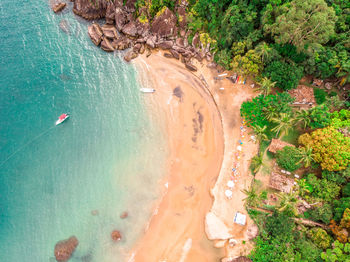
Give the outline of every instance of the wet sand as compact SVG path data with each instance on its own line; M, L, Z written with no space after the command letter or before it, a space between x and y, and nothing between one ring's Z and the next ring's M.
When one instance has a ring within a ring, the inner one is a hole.
M241 240L246 236L242 233L246 228L235 228L232 222L232 217L236 209L244 212L241 189L250 181L247 168L248 164L247 160L254 153L254 144L239 161L247 174L242 174L234 192L237 196L230 200L225 199L223 195L227 178L237 141L240 137L239 127L240 123L239 109L242 102L254 95L248 88L241 94L239 85L234 89L230 80L214 81L214 71L203 64L196 63L199 69L197 73L191 73L178 60L165 58L161 52L153 52L150 57L141 56L136 59L135 63L141 73L142 81L150 81L156 92L146 98L146 102L164 115L169 142L170 152L168 166L168 172L162 182L164 186L164 195L156 204L155 211L146 229L145 233L131 253L129 261L150 262L154 261L179 262L207 262L219 261L222 257L236 253L214 247L214 242L208 240L205 230L205 216L211 209Z

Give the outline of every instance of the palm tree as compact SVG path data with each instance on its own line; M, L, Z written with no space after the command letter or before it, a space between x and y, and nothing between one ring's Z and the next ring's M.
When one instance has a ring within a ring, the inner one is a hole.
M276 117L278 116L278 112L277 112L276 108L275 108L271 106L269 107L264 107L263 110L265 117L267 120L271 121L271 119Z
M263 42L257 46L255 50L257 54L261 57L262 62L264 63L265 62L263 61L269 57L272 50L272 49L267 43Z
M272 82L269 78L265 77L258 83L261 86L255 90L260 91L261 91L264 96L264 97L268 95L271 91L271 89L275 86L276 82Z
M299 155L301 159L300 160L297 164L301 164L299 163L303 162L305 167L309 167L310 166L312 161L314 161L313 157L312 148L309 146L305 146L307 147L300 147L299 150Z
M295 122L298 123L302 124L302 126L304 129L309 125L311 121L310 112L309 110L301 109L301 110L296 112Z
M256 125L258 126L253 126L253 132L257 139L257 140L259 143L263 141L264 140L268 140L268 138L266 134L267 125L266 127L266 125L263 127Z
M251 159L251 164L250 166L254 175L256 174L263 165L263 156L259 154L255 156Z
M260 200L260 197L257 191L253 179L253 181L250 187L247 189L242 190L242 191L247 197L242 200L245 200L247 205L250 206L255 207L259 204Z
M271 119L272 122L277 124L277 126L272 129L270 129L274 132L276 132L276 138L280 133L280 137L283 133L288 134L289 130L293 127L294 120L291 116L290 114L284 113L280 113L278 118L276 117Z
M297 206L300 201L298 197L298 193L296 192L291 191L290 193L279 193L278 195L280 199L280 205L278 209L277 209L279 212L288 211L292 212L295 215L299 214L298 213Z

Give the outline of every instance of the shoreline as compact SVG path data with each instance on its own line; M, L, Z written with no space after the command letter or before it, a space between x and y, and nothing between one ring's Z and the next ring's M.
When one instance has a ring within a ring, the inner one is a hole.
M234 145L230 142L228 128L235 130L231 123L227 125L228 120L233 114L226 114L231 110L227 106L227 94L222 97L220 87L226 87L233 84L228 80L214 81L213 70L208 68L203 63L196 63L198 71L194 73L187 70L181 62L174 59L165 58L162 52L153 51L151 56L147 58L143 55L135 59L136 67L143 70L141 78L145 81L150 81L157 91L145 100L151 105L159 107L165 115L170 151L167 173L161 184L164 188L162 196L157 201L151 218L146 228L145 233L138 242L130 254L129 261L218 261L223 257L231 256L238 252L232 252L227 248L224 254L224 241L214 242L208 240L208 227L214 226L205 224L205 217L209 211L215 213L230 230L230 234L236 231L224 209L233 208L237 205L243 208L243 203L222 200L222 187L227 183L222 180L227 176L228 165ZM252 96L252 90L248 90L247 84L247 94L240 96L236 103L240 103ZM249 152L244 159L251 157ZM237 117L236 110L233 116ZM248 225L252 223L248 219Z

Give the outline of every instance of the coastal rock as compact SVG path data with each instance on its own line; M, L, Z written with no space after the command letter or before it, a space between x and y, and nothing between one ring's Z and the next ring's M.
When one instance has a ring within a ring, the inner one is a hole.
M115 41L115 48L118 50L124 50L130 47L131 43L131 42L128 38L124 37L122 37Z
M109 2L107 6L106 13L106 17L105 15L106 20L106 24L112 24L110 25L114 24L115 18L115 7L113 2Z
M134 37L137 35L137 29L136 25L134 21L132 21L130 22L124 26L122 28L122 32L127 35Z
M55 246L54 254L57 261L62 262L64 262L68 260L71 256L74 251L78 245L79 244L78 240L75 236L71 236L69 239L63 240L58 242Z
M169 9L170 8L165 7L158 13L157 14L154 19L151 26L151 32L156 34L159 36L164 38L178 34L177 33L177 26L176 28L177 19L173 12Z
M146 57L149 57L152 53L150 49L148 48L146 48Z
M60 2L62 3L55 4L52 8L52 10L56 13L60 12L66 7L66 3Z
M137 34L138 36L145 37L149 35L150 27L150 25L148 21L140 21L140 20L139 18L136 22Z
M115 49L115 47L113 47L112 42L109 42L111 41L107 39L109 38L104 37L101 43L101 49L102 49L107 52L113 52Z
M101 27L104 36L110 39L118 38L118 34L116 28L112 25L105 24L107 25L103 25L102 28Z
M138 43L134 45L133 50L135 52L139 53L139 52L141 48L141 44L139 43Z
M120 216L121 219L124 219L128 217L128 212L124 211Z
M115 12L115 21L116 27L119 32L121 32L125 24L128 22L127 17L127 13L120 7L116 7Z
M178 20L179 26L182 30L183 29L186 27L187 23L186 11L186 7L182 6L180 6L177 8Z
M128 51L124 57L124 59L126 62L130 62L130 61L138 56L139 55L132 50L129 51L129 53Z
M74 2L73 11L75 14L80 16L88 20L90 20L102 18L106 16L106 13L107 7L110 2L109 0L99 0L96 5L95 1L87 0L75 0Z
M198 47L199 45L200 39L198 33L196 33L192 40L192 46L194 47Z
M127 0L125 6L125 10L130 13L131 13L135 12L136 8L135 10L135 3L138 1L136 0Z
M170 53L164 53L164 57L169 58L173 58L173 55Z
M180 57L179 53L176 51L172 49L171 48L170 52L173 56L174 58L178 60Z
M184 46L184 39L180 37L176 39L176 45L183 48Z
M140 47L139 53L142 54L145 52L145 45L143 44L141 44L141 49Z
M173 45L173 42L171 41L163 41L157 44L159 48L166 50L167 49L171 49Z
M157 37L154 35L152 35L148 37L146 41L146 44L151 48L155 48L155 44Z
M112 230L111 236L112 240L117 241L121 240L122 237L120 231L116 230L114 230L113 232Z
M98 24L94 23L92 25L88 26L88 33L93 43L97 46L99 45L102 39L103 33L102 29L101 28Z
M186 49L181 47L175 46L173 46L173 49L179 53L181 53L181 54L186 52Z
M229 229L222 220L217 217L214 213L210 212L209 211L206 215L205 222L205 231L209 240L220 239L222 240L232 238L232 234L229 233Z
M197 67L190 63L191 62L186 62L185 65L185 67L191 71L195 72L196 70L197 72Z

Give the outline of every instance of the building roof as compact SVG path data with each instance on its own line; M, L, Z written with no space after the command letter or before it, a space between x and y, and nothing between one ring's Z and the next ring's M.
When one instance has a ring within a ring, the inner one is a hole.
M286 146L290 146L294 147L294 145L288 143L280 140L278 139L272 139L272 140L269 146L268 150L273 153L275 153L279 150L281 150Z
M311 87L310 87L303 85L298 85L296 89L290 90L289 93L291 96L291 97L295 98L294 105L309 105L311 106L316 104L315 98L314 95L314 89Z
M242 214L243 213L236 212L234 219L234 221L236 224L245 225L246 223L246 215Z
M273 188L280 191L287 193L290 193L294 185L294 179L289 178L283 175L273 172L272 172L270 176L269 187Z

